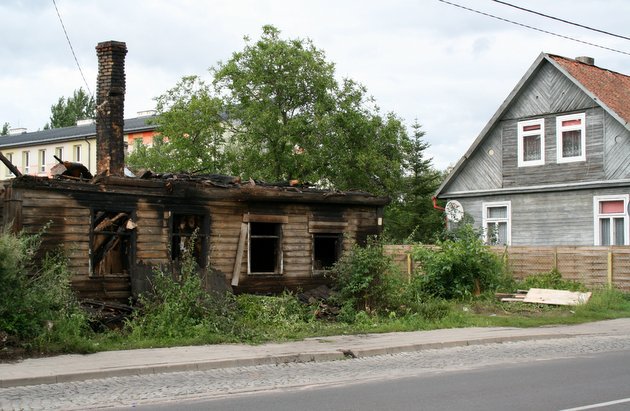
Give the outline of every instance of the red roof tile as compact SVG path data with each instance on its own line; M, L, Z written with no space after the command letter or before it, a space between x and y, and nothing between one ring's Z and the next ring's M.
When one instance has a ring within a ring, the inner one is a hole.
M592 65L587 64L571 59L555 55L549 55L549 57L559 64L563 68L604 104L627 122L630 122L630 76L611 71Z

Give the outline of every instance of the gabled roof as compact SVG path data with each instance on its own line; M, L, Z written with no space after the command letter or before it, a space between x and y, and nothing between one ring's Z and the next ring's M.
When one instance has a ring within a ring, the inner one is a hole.
M626 129L630 130L630 76L608 70L572 59L556 55L541 53L489 121L467 151L460 159L438 189L436 195L440 194L450 181L458 175L467 159L471 156L487 134L510 106L512 102L520 92L529 82L541 66L546 62L550 63L597 103L614 118L622 124Z
M96 128L95 124L82 125L44 130L40 131L13 135L0 136L0 148L8 148L17 146L22 147L57 142L78 140L96 136ZM150 120L155 119L157 116L144 116L124 120L124 134L135 132L139 132L153 130L156 128L156 124L150 124Z

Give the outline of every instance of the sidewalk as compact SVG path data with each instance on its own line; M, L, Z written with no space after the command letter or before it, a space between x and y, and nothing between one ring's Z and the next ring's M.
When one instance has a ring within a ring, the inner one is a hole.
M182 371L204 370L219 368L298 362L341 360L348 357L361 357L457 346L538 339L565 338L588 335L630 335L630 318L626 318L576 325L533 328L482 327L396 333L318 337L295 342L267 344L254 346L238 344L195 346L103 352L85 355L64 355L53 357L30 359L15 363L0 363L0 388L40 384L47 384L100 378Z

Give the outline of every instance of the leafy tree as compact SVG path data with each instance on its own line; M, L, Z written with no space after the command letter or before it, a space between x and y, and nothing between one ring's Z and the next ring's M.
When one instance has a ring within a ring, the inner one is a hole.
M95 118L95 102L94 97L87 95L83 89L75 90L72 97L60 97L57 103L51 106L51 112L50 123L45 124L44 129L67 127L75 125L78 120Z
M223 98L228 116L238 121L231 122L231 129L239 148L239 171L255 178L278 180L293 178L309 179L318 178L317 165L321 147L321 137L330 134L330 116L334 114L335 106L334 96L337 91L333 64L326 61L323 51L316 49L310 40L284 40L279 37L280 32L272 26L265 26L260 40L251 45L247 38L244 50L233 54L231 59L212 70L216 89Z
M0 135L5 136L3 135L8 135L9 133L10 128L10 124L7 122L5 122L0 130Z
M152 148L141 145L134 147L134 152L129 158L129 165L136 168L143 167L157 172L176 171L207 171L213 173L227 172L225 149L225 123L222 116L222 101L212 94L212 90L198 76L189 76L181 79L176 86L157 98L157 110L159 114L158 129L160 133L154 140Z
M417 135L410 137L402 120L393 113L382 113L364 86L350 79L336 80L334 63L326 60L325 53L307 39L282 39L279 30L272 26L264 26L260 39L253 41L245 37L245 48L232 54L230 59L211 68L212 82L206 83L197 76L184 77L176 86L157 98L157 124L161 135L151 147L137 147L127 161L134 168L149 168L155 171L199 171L229 174L270 181L283 181L295 179L342 190L361 190L392 197L397 211L391 214L399 228L391 233L397 237L406 236L417 226L424 228L425 221L417 213L429 213L439 222L439 214L430 209L430 196L440 175L431 169L430 160L422 158L426 145L417 125Z

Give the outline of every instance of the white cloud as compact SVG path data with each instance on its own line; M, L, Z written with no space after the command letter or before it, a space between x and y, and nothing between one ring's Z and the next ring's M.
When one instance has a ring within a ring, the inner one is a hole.
M163 0L55 0L89 85L94 92L97 66L95 47L101 41L116 40L128 43L126 117L152 107L154 98L173 86L184 75L207 75L207 69L243 47L243 36L258 37L264 24L274 24L287 37L311 38L336 66L338 75L352 78L364 84L383 111L394 111L410 125L416 119L422 124L436 167L444 168L458 160L541 51L568 56L589 55L596 57L596 64L630 74L630 59L626 56L530 30L454 7L435 0L348 1L264 0L173 1ZM3 67L0 71L0 122L36 130L48 121L51 105L84 85L51 2L6 0L0 4ZM620 34L626 34L630 3L623 0L554 1L530 0L525 7ZM483 0L452 0L467 7L613 48L630 51L627 41L591 32Z

